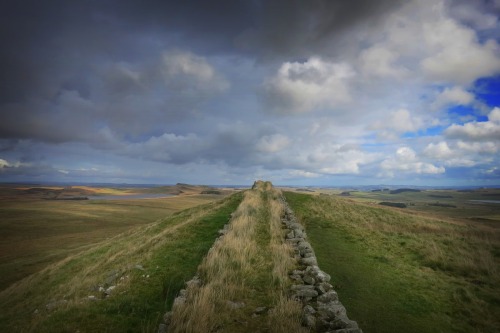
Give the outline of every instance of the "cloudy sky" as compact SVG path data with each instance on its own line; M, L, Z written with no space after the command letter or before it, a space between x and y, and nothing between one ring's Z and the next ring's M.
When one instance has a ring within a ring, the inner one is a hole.
M469 185L500 185L500 0L379 0L240 0L205 1L61 0L4 1L0 16L0 181L33 181L159 183L248 184L259 177L280 184L340 185L359 184Z

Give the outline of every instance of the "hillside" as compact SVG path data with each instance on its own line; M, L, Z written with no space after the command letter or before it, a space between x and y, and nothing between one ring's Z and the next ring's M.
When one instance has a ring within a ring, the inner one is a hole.
M223 199L185 210L146 225L137 227L66 258L16 283L0 293L0 327L7 332L259 332L325 332L354 333L367 332L500 332L499 229L486 225L447 220L400 209L353 201L350 197L314 193L281 192L270 183L257 181L251 190L238 192ZM188 185L178 184L186 190Z

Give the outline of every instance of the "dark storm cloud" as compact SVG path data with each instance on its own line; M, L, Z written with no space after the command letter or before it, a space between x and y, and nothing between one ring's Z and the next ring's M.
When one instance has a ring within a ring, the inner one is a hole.
M308 57L318 51L327 50L333 53L340 48L339 39L346 30L360 24L367 26L374 25L382 17L396 8L404 2L400 0L386 0L376 1L364 0L338 1L318 0L312 1L290 0L278 0L276 1L264 1L258 2L255 18L256 26L244 32L239 38L239 46L247 50L257 49L259 54L273 58L284 55L294 57Z
M158 38L160 43L188 44L198 52L232 52L235 42L249 53L264 54L276 53L280 54L303 53L302 48L317 47L328 37L359 21L378 16L399 2L395 0L374 1L366 0L342 1L300 1L296 0L256 1L58 1L46 1L10 2L2 6L0 25L0 61L2 73L0 101L19 101L33 89L40 89L43 85L47 91L59 80L61 85L83 85L77 81L85 81L85 73L92 63L105 59L129 61L146 57L153 45L141 45L141 38L147 35L151 38ZM48 75L54 80L47 80Z

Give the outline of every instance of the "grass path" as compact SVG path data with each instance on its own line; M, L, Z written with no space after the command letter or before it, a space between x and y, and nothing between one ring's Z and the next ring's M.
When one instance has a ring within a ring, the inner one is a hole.
M173 308L173 317L169 332L307 332L301 326L299 320L302 308L299 303L289 300L286 295L289 284L288 272L295 268L295 263L291 256L291 248L284 241L284 231L281 227L281 219L283 207L279 200L281 192L273 188L270 183L257 182L255 188L246 192L241 204L233 215L227 234L218 240L198 269L201 284L190 284L187 289L187 298L185 302ZM255 314L255 309L265 306L266 310L261 314Z

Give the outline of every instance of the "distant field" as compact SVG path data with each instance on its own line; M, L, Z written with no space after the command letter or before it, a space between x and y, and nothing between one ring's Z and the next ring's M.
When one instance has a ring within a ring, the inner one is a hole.
M79 186L69 188L57 187L0 186L0 290L21 279L74 252L83 250L97 243L138 226L148 224L184 209L223 198L228 192L224 192L219 195L198 194L206 188L183 185L150 189L102 188ZM80 197L88 195L120 195L125 197L131 193L176 193L181 195L167 198L155 199L121 200L53 200L54 197Z
M43 269L16 283L0 292L0 332L6 332L157 332L162 315L170 308L173 300L186 281L194 275L198 266L217 236L217 230L221 229L241 201L242 195L237 193L225 198L184 210L146 225L137 226L123 233L92 245L81 251L74 251L62 260L49 264Z
M372 192L352 192L348 195L339 196L340 192L331 192L327 195L305 194L286 192L287 200L305 226L316 253L320 266L332 276L332 281L351 317L359 323L365 333L416 332L500 332L500 236L499 219L500 205L491 204L477 205L469 202L478 198L496 200L499 190L484 190L475 192L437 191L388 193ZM380 201L407 203L408 208L398 208L379 206ZM456 206L457 208L428 205L438 202Z

